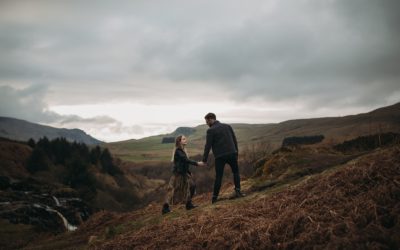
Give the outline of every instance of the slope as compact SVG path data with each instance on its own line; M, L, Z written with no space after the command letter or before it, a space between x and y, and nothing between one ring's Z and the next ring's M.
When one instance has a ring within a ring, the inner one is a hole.
M199 249L203 248L218 249L270 249L283 248L300 249L307 248L326 249L349 248L347 249L372 248L397 249L400 245L398 235L400 231L400 145L395 145L369 152L340 164L332 166L317 174L302 176L295 180L251 193L247 197L236 200L223 200L213 205L209 204L209 194L197 197L195 201L200 207L189 212L180 207L175 207L173 212L165 216L160 216L160 205L151 205L137 212L119 214L107 212L97 213L77 231L31 244L27 249L67 249L87 247L91 249ZM255 183L249 180L245 184L248 192ZM231 187L226 186L224 192L228 192Z

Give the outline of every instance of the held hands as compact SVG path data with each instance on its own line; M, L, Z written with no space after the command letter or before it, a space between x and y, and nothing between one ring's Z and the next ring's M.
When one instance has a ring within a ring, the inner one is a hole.
M199 167L206 167L207 165L207 164L201 161L200 161L198 162L197 162Z

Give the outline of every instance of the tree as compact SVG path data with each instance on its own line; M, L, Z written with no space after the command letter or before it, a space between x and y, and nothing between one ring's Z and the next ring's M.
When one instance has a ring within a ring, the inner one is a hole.
M71 144L63 137L51 141L51 145L53 153L54 163L57 164L65 164L66 159L70 158L71 152L72 151Z
M113 176L117 174L121 174L122 173L120 169L116 166L114 165L112 156L111 155L108 149L107 148L103 150L100 157L100 161L103 171Z
M46 153L48 154L46 155L50 155L51 153L51 147L50 142L47 137L44 137L38 140L40 141L37 142L37 146L42 148L45 152Z
M47 155L43 149L38 147L36 147L32 152L32 153L28 160L27 167L28 171L32 173L39 171L48 170L51 165L51 163Z
M93 165L97 165L99 163L101 155L101 148L98 146L97 146L91 150L90 153L90 160Z
M37 145L36 144L33 138L30 138L28 141L28 145L32 148L33 148Z
M79 153L75 152L71 156L66 162L65 167L66 165L67 173L63 182L73 188L77 189L84 198L89 200L93 198L96 194L96 183L93 174L88 171L89 162L85 161Z

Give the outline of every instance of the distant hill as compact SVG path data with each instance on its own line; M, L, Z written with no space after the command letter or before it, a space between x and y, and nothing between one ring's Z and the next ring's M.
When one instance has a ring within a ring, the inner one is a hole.
M386 132L400 132L400 102L393 105L377 109L368 113L338 117L332 117L292 120L271 124L231 124L237 136L239 144L239 150L242 154L246 149L253 147L253 145L268 145L272 148L277 148L281 146L283 140L288 137L324 135L324 139L322 143L327 143L331 144L340 143L346 140L367 135ZM204 146L207 127L206 124L191 128L178 129L172 133L168 134L153 136L137 140L131 140L118 142L107 144L107 147L117 156L125 160L137 162L160 161L167 161L171 158L172 144L162 143L163 138L173 137L177 135L177 132L187 135L189 138L188 150L191 156L201 154Z
M46 137L50 140L56 138L63 137L72 142L73 141L79 142L91 145L96 144L102 143L102 141L98 140L87 134L83 131L79 129L74 129L56 128L52 127L29 122L28 121L12 118L4 117L0 117L0 137L8 138L13 140L26 141L32 138L36 141L42 137Z

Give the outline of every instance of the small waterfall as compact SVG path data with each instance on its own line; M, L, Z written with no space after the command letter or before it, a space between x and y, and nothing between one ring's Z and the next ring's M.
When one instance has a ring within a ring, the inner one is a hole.
M53 196L52 197L54 200L56 204L56 206L61 206L61 205L57 197Z
M64 225L68 232L69 231L73 231L77 229L77 227L73 225L69 224L69 223L65 217L59 212L55 210L52 210L57 213L63 221L64 223Z
M47 211L56 213L62 220L67 231L73 231L77 229L77 227L73 225L70 224L67 220L61 213L56 210L55 210L48 206L47 205L43 206L39 204L34 204L35 207L45 209Z

